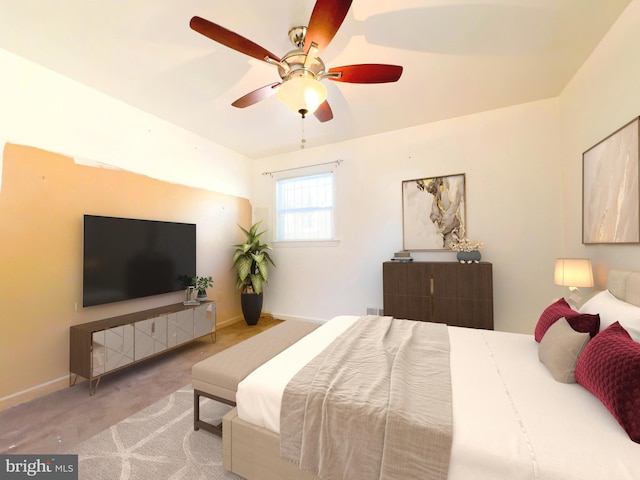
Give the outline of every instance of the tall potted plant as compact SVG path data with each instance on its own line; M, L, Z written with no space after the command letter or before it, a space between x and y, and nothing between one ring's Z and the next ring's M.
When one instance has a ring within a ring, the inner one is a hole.
M273 249L269 245L260 243L260 238L266 230L258 233L258 229L261 222L257 222L248 230L239 226L246 236L244 243L234 245L236 249L233 257L233 264L236 268L237 274L236 287L241 290L241 301L242 311L247 325L256 325L262 311L263 297L263 288L268 279L269 262L275 267L275 263L270 257L268 251Z

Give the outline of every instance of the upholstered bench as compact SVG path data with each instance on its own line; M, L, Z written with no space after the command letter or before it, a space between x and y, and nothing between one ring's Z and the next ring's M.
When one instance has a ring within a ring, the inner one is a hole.
M203 396L219 402L235 406L237 386L244 378L257 368L321 325L316 323L291 320L282 323L195 364L192 368L192 383L194 391L194 430L203 429L218 435L222 435L222 426L208 423L200 419L200 397Z

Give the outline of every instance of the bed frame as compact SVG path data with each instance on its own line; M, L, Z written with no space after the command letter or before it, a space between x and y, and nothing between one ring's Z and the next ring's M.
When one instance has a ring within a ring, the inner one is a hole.
M640 272L636 271L620 270L610 270L608 274L606 288L617 298L633 305L640 306Z
M283 480L287 479L304 480L318 480L317 476L311 473L302 471L294 464L280 457L279 435L268 430L249 423L237 417L237 411L235 407L223 417L223 467L227 470L237 474L249 480Z
M238 417L236 407L223 417L223 464L224 468L249 480L318 480L317 476L309 472L302 471L293 464L281 458L279 454L279 435L264 428L253 425L243 420ZM640 307L640 272L621 270L609 270L606 287L616 298Z

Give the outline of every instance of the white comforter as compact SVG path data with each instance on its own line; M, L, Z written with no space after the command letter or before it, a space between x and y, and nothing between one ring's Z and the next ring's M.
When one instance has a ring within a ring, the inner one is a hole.
M536 343L532 336L454 327L449 327L451 350L451 371L453 402L453 442L448 480L513 480L528 479L569 480L640 479L640 445L632 442L599 400L578 384L557 383L538 360ZM281 397L287 383L300 368L354 322L359 317L341 316L331 320L255 371L239 384L237 396L239 418L279 433Z

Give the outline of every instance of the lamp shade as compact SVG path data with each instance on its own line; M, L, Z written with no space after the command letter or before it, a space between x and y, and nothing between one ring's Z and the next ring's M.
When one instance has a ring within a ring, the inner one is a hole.
M282 83L277 91L277 95L280 101L286 105L289 109L295 113L304 115L313 113L325 100L327 96L327 89L320 81L310 77L302 76L298 76L290 78Z
M571 258L560 258L555 261L554 284L571 287L594 287L591 261L589 259Z

